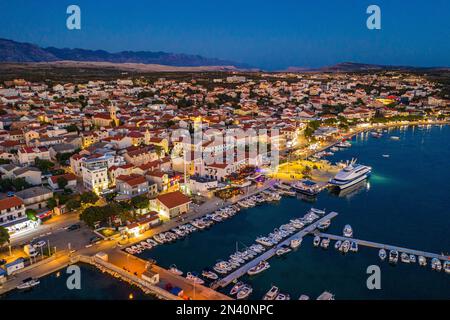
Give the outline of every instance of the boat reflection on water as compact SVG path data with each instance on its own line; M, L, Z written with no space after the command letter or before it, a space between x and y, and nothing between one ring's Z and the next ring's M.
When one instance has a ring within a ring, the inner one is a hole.
M334 195L335 196L346 198L348 199L364 191L369 191L370 189L370 184L371 183L366 180L364 180L352 186L345 189L341 190L338 188L330 188L330 194Z
M309 195L298 193L297 194L297 199L310 203L313 203L317 201L317 195Z

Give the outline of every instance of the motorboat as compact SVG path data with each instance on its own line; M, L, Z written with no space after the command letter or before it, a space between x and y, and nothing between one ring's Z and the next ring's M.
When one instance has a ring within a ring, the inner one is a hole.
M384 249L380 249L379 252L379 256L382 261L384 261L386 259L387 255L386 250Z
M197 276L190 272L188 272L186 278L188 280L194 283L195 284L200 284L198 285L204 284L204 280L203 280Z
M321 247L324 249L327 249L328 248L330 243L330 239L329 238L326 238L322 239L321 243Z
M320 222L317 227L320 230L325 230L331 225L331 221L332 220L328 219L324 221L322 221Z
M255 266L249 269L247 272L248 275L255 275L260 273L270 268L270 264L266 261L261 261Z
M313 240L313 244L316 248L317 247L320 245L321 239L319 236L315 236Z
M234 295L238 293L238 292L245 284L242 282L240 281L238 282L232 287L230 291L230 295Z
M393 140L400 140L400 137L396 136L391 136L390 139Z
M317 300L334 300L334 295L331 293L327 291L325 291L320 295L318 296Z
M425 266L427 265L427 261L425 257L423 256L419 256L418 258L418 262L420 266Z
M176 265L171 265L169 269L170 272L179 276L183 275L183 272L176 267Z
M416 256L414 254L410 254L409 257L411 263L416 263Z
M398 262L399 254L397 250L391 250L389 253L389 262L392 263L396 263Z
M247 298L253 291L252 287L248 286L250 285L245 285L238 291L237 295L237 299L239 300Z
M276 250L276 254L277 256L281 256L292 251L292 249L287 246L282 246L282 247Z
M345 226L343 230L343 235L346 237L353 237L353 232L352 227L349 224L345 225Z
M356 164L355 160L352 160L349 165L348 165L343 169L336 174L335 177L329 180L330 185L338 188L342 190L358 183L366 179L370 176L372 168L371 167L359 164Z
M290 246L293 250L294 249L300 246L302 242L302 238L295 238L290 241Z
M436 258L434 258L431 260L431 264L432 270L439 271L443 270L442 269L442 264L440 260Z
M310 300L310 297L306 295L302 294L302 296L301 294L298 300Z
M352 146L352 144L348 141L342 141L338 143L335 146L339 148L348 148Z
M212 280L216 280L218 279L218 275L212 271L208 270L203 270L202 272L202 276L208 279Z
M307 179L303 179L292 185L292 188L296 191L300 193L305 194L309 196L314 196L321 192L321 186L313 181Z
M351 241L350 251L353 252L358 252L358 243L354 241L352 243Z
M288 294L279 293L276 297L275 300L290 300L290 295Z
M264 295L263 300L274 300L277 296L279 293L279 288L275 286L272 286L270 290Z
M337 242L336 240L335 246L334 246L336 250L339 250L342 244L342 242L343 241L339 240Z
M320 216L321 216L325 215L326 211L324 210L313 208L311 208L310 211L311 212Z
M450 274L450 261L445 261L443 265L443 270L444 268L445 273Z
M408 254L403 252L400 256L401 262L406 263L410 263L410 259Z
M371 132L371 136L375 138L380 138L382 137L382 133L378 132Z
M17 286L17 289L21 290L30 289L40 284L40 280L31 278L27 278L23 280L22 283Z
M350 241L346 240L342 243L342 244L340 248L339 249L341 252L346 253L350 250L350 245L351 247Z

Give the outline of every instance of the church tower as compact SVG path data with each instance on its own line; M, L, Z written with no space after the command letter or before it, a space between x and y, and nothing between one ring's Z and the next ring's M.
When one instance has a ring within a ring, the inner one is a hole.
M115 126L118 126L119 124L119 119L117 117L117 107L113 105L110 105L109 108L110 117L114 122Z

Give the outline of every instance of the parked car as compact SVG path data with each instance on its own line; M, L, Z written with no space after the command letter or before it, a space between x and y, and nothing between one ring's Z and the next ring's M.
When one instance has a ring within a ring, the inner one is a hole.
M73 231L81 228L81 225L79 224L74 224L70 225L67 229L69 231Z
M47 243L43 240L40 240L42 241L39 241L33 244L33 247L38 248L44 247L46 244Z
M97 236L94 236L90 238L89 242L92 244L96 244L100 242L102 240L104 240L102 238Z

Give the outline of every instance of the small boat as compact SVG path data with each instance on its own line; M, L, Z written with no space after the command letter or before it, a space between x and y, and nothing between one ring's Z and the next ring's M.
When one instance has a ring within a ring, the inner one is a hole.
M230 291L230 295L234 295L237 294L240 289L245 285L244 283L239 281L240 282L238 282L232 287Z
M383 154L382 157L387 158L391 157L390 156L389 154Z
M203 280L197 276L192 273L188 272L186 278L188 280L194 283L195 284L200 284L198 285L204 284L204 280Z
M339 241L336 241L335 245L335 249L338 250L339 250L342 244L342 241L338 240Z
M23 280L22 284L18 285L17 288L17 289L22 290L29 289L36 286L40 284L40 281L36 279L31 278L27 278Z
M311 212L316 214L320 216L321 216L325 215L326 211L324 210L317 209L315 208L311 208L310 210Z
M345 226L343 230L343 235L346 237L353 237L353 232L352 227L349 224L345 225Z
M218 279L218 275L217 274L213 272L208 270L204 270L203 272L202 270L202 276L208 279L212 280L216 280Z
M290 300L290 295L288 294L279 293L276 297L275 300Z
M330 243L330 239L329 238L326 238L322 239L321 243L321 247L325 249L327 249L328 248Z
M379 256L382 261L384 261L385 260L387 256L386 251L385 249L380 249L379 252Z
M319 300L334 300L334 295L331 293L327 291L325 291L316 299Z
M287 246L284 246L276 250L276 254L277 256L281 256L292 251L292 249Z
M406 263L410 263L410 259L408 254L403 252L400 256L401 262Z
M320 230L324 230L328 228L331 224L331 220L329 219L324 221L323 221L319 223L317 228Z
M433 258L431 262L431 264L432 270L439 271L443 270L442 269L442 264L440 260L436 258Z
M249 285L245 285L238 291L237 295L237 299L239 299L239 300L247 298L253 291L253 290Z
M179 276L183 275L183 272L176 267L176 265L171 265L169 269L170 272Z
M249 269L247 272L248 275L255 275L260 273L270 268L270 264L266 261L261 261L255 266Z
M444 268L445 273L450 274L450 261L445 261L443 265L443 270Z
M400 140L400 137L396 136L391 136L390 139L393 140Z
M349 142L347 141L343 141L341 142L337 144L336 143L336 147L341 148L348 148L352 146L353 145Z
M310 297L306 295L302 294L302 296L301 294L298 300L310 300Z
M382 133L378 132L371 132L371 136L375 138L380 138L382 137Z
M300 246L302 242L302 238L295 238L290 241L290 246L293 250L294 249Z
M263 300L274 300L277 296L279 293L279 288L275 286L272 286L270 290L264 295Z
M427 261L425 257L423 256L419 256L418 258L418 262L420 266L425 266L427 265Z
M313 241L313 245L316 247L318 247L320 245L321 239L319 236L315 236Z
M340 248L339 249L341 252L346 253L350 250L350 245L351 247L350 241L346 240L342 243L342 244Z
M414 254L410 254L409 257L411 263L416 263L416 256Z
M398 259L399 255L397 250L391 250L389 253L389 262L392 263L397 263L398 261Z
M351 242L351 244L350 251L354 252L358 252L358 246L357 242Z

